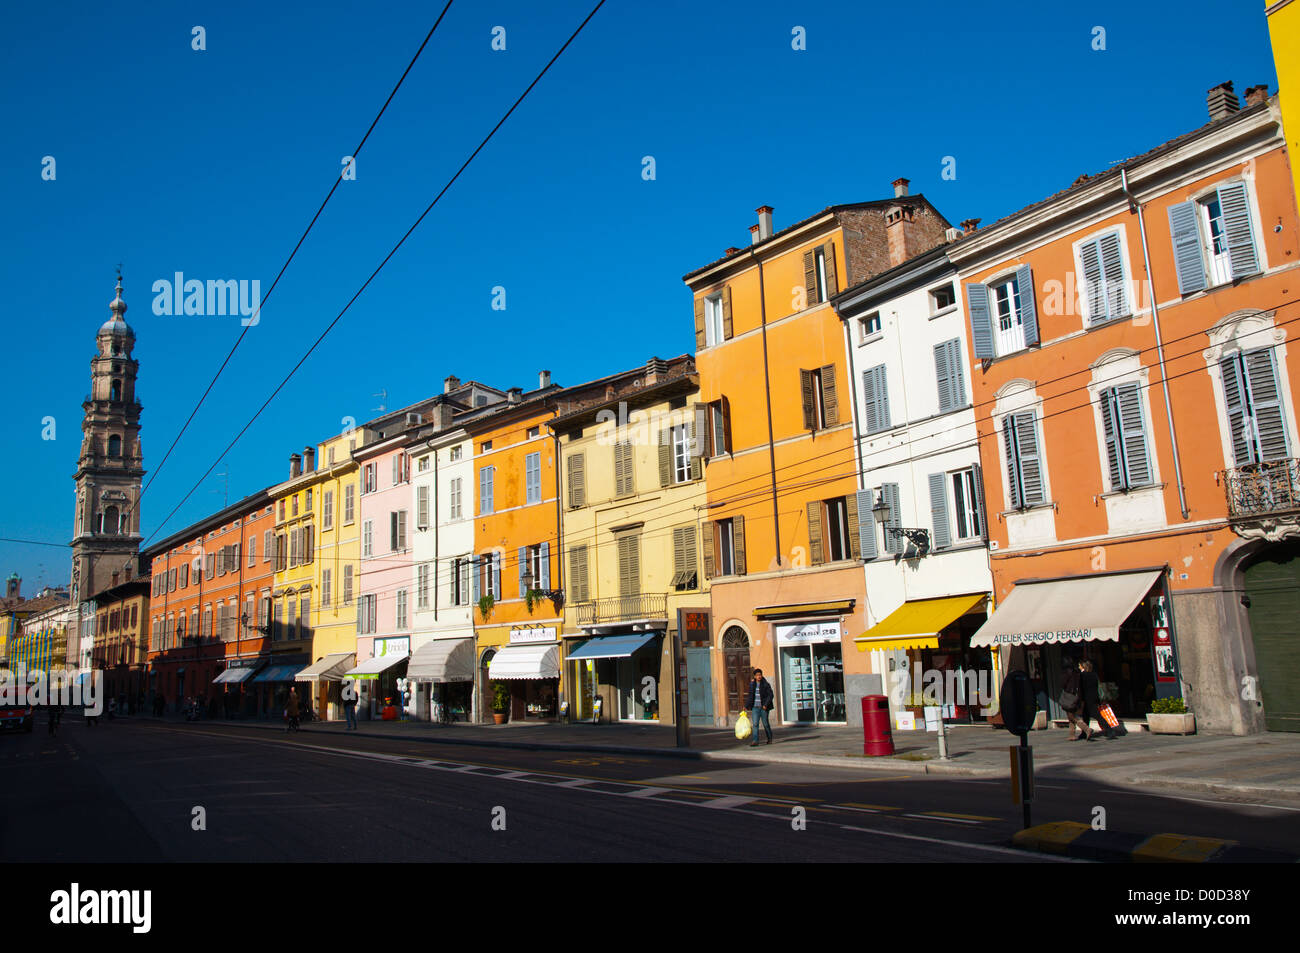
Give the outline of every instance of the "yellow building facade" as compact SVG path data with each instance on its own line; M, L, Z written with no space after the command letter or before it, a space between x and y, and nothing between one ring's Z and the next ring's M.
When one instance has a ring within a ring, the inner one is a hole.
M1295 0L1271 0L1265 8L1278 81L1278 97L1287 149L1291 159L1291 170L1295 193L1300 201L1300 165L1296 164L1300 152L1300 3Z

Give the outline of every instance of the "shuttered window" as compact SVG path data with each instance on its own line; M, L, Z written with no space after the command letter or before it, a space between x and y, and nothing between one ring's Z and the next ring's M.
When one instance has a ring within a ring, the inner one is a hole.
M621 497L631 495L635 490L633 459L633 448L631 442L617 442L614 446L615 478L615 490L616 496Z
M964 359L960 339L952 339L934 346L934 354L940 413L944 413L967 406L964 374Z
M816 430L833 427L838 424L838 401L835 371L834 365L826 365L816 370L800 370L800 385L805 429Z
M344 487L344 510L343 521L345 525L353 523L355 516L355 485L349 484Z
M566 462L568 490L568 504L570 508L586 506L585 467L585 453L575 453L569 455Z
M1122 256L1119 232L1113 231L1083 243L1078 247L1083 277L1081 285L1087 307L1089 324L1096 324L1129 315L1131 311L1126 284L1126 273Z
M368 557L373 555L373 520L364 520L362 530L362 557Z
M672 535L673 541L674 573L672 584L677 591L695 589L698 585L698 566L696 546L696 527L692 525L673 527Z
M494 466L483 466L479 472L480 515L492 514L493 510Z
M857 516L859 547L859 558L870 560L878 557L876 527L873 509L874 501L874 492L870 489L864 489L856 492L854 504Z
M345 564L343 568L343 605L351 605L353 598L353 566L350 564Z
M429 564L424 563L417 566L417 608L427 608L429 604Z
M572 602L577 603L590 601L590 595L588 573L588 550L586 545L569 547L569 597Z
M938 551L951 547L952 538L947 491L947 474L942 472L929 475L928 479L933 531L933 548Z
M634 534L625 534L617 537L619 584L619 593L622 598L640 595L640 538Z
M806 297L808 307L825 301L838 290L836 267L833 242L828 242L805 252L803 261L804 265Z
M540 451L525 455L526 504L540 503L542 498L541 487L540 460Z
M866 433L871 434L887 429L891 426L886 371L886 366L882 364L863 371L864 424Z
M427 529L429 525L429 487L425 485L417 487L417 529L422 530Z
M882 500L888 507L885 523L885 552L892 554L900 554L903 550L904 538L894 531L901 530L902 524L899 485L895 483L885 483L880 487Z
M1113 492L1150 484L1153 480L1148 452L1146 433L1139 389L1135 382L1104 390L1099 394L1103 425L1103 432L1110 487Z
M1273 349L1265 348L1248 352L1235 352L1222 359L1220 363L1234 462L1235 466L1289 458L1290 454Z
M1007 462L1007 470L1011 509L1021 509L1045 502L1044 474L1036 420L1033 410L1009 415L1003 418L1003 441Z
M327 568L322 571L321 600L322 607L327 607L331 604L332 594L332 570Z
M1209 287L1258 273L1261 267L1254 237L1254 226L1246 183L1238 181L1221 186L1209 195L1170 206L1168 212L1175 264L1180 294L1190 294Z
M463 479L458 477L449 481L448 503L449 509L448 519L452 520L463 519L462 501L463 497Z

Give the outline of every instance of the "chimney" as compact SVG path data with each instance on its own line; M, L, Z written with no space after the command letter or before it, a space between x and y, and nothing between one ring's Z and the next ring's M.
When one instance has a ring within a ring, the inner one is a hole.
M520 402L522 394L522 389L518 387L514 387L507 390L507 399L509 404L517 404Z
M908 195L909 179L900 177L892 182L895 197L904 197Z
M668 368L668 363L657 357L653 357L647 362L644 382L646 386L652 385L658 382L666 375Z
M444 379L444 393L450 393L460 386L460 380L451 374Z
M963 232L968 235L977 229L981 220L980 218L971 218L961 221L960 226Z
M885 219L890 265L891 267L900 265L918 251L918 241L914 234L914 209L909 206L892 206L887 209Z
M302 472L302 461L299 454L295 453L289 457L290 467L290 473L289 475L291 479L300 476Z
M759 219L758 223L759 227L759 236L760 240L769 238L773 233L773 222L772 218L773 208L765 205L756 209Z
M751 244L757 244L761 239L760 233L761 229L759 225L755 224L755 225L750 226L751 238Z
M435 432L441 431L450 427L453 419L454 413L453 407L447 403L441 402L432 409L432 418Z
M739 253L740 249L736 247L732 246L727 248L724 253L725 257L730 257L738 253Z
M1210 120L1215 121L1225 118L1239 111L1240 107L1238 99L1233 90L1233 85L1232 81L1226 81L1210 89L1207 93L1207 103Z
M539 372L539 389L545 389L551 386L551 372L548 370L543 370Z
M1245 92L1245 100L1247 108L1258 104L1267 101L1268 97L1268 89L1267 85L1257 85L1259 86L1248 87Z
M308 446L303 450L304 464L304 468L305 472L315 472L316 468L315 459L315 447Z

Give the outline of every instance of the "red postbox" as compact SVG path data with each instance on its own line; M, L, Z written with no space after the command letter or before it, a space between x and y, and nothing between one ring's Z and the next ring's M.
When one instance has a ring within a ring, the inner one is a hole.
M869 695L862 698L862 708L864 739L864 754L868 756L880 756L891 755L895 753L890 721L889 701L886 695Z

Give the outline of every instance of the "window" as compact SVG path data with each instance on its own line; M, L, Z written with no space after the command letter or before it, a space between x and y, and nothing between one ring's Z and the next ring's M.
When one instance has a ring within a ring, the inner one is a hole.
M733 446L730 423L729 400L725 396L707 405L708 449L710 458L721 456L732 452Z
M263 534L263 561L266 562L270 561L272 557L272 530L266 530Z
M214 578L215 570L216 557L214 553L209 552L204 555L205 564L204 569L205 579L210 580Z
M825 301L838 290L837 285L833 242L829 242L804 252L805 287L807 294L807 305L810 306Z
M827 365L815 370L801 370L801 391L805 429L814 431L838 425L838 407L836 382L834 365Z
M574 603L586 602L590 600L590 593L588 569L588 553L586 545L569 547L569 563L568 592L570 601Z
M933 348L939 399L939 412L944 413L967 406L963 364L965 359L960 339L952 339L936 345Z
M417 568L417 608L427 608L429 604L429 563L422 563Z
M332 570L328 568L322 570L321 603L322 607L326 607L330 605L332 596Z
M539 426L534 426L526 429L526 439L532 439L538 437L540 430Z
M860 343L864 343L872 336L881 332L882 328L881 316L878 311L870 314L858 319L859 337Z
M1247 352L1233 352L1219 361L1225 399L1234 467L1288 458L1290 454L1274 352L1270 347Z
M475 581L478 596L491 596L498 601L501 597L500 586L500 553L487 553L479 556L476 562Z
M257 537L254 535L249 537L246 544L247 560L247 565L252 568L256 562L256 555Z
M870 434L888 429L891 425L891 419L888 396L886 365L882 364L863 371L863 392L864 410L863 421L866 433Z
M458 445L450 448L449 457L449 461L459 461L462 457L462 447Z
M203 607L202 628L199 635L200 639L211 639L213 632L213 615L211 605Z
M450 481L448 498L449 508L448 518L454 520L463 518L462 497L462 488L463 482L462 478L458 477Z
M723 310L723 295L719 293L705 298L705 330L706 346L714 346L725 340L724 333Z
M362 527L362 557L368 557L373 555L373 520L364 520Z
M301 596L299 608L300 630L299 637L303 639L311 639L313 635L313 628L311 624L311 605L309 596Z
M585 482L585 453L570 453L566 459L568 502L569 508L577 508L586 505Z
M1099 397L1110 489L1120 491L1151 484L1153 479L1148 452L1144 418L1139 389L1137 383L1127 383L1101 391Z
M1126 289L1125 270L1121 251L1120 232L1114 231L1079 244L1082 279L1080 286L1086 305L1088 323L1096 324L1126 316L1131 313Z
M350 563L343 566L343 602L344 606L352 604L353 596L353 567Z
M1006 458L1010 508L1021 509L1046 502L1041 456L1035 411L1008 414L1003 420L1003 447Z
M408 590L402 589L396 592L395 614L396 618L395 627L399 630L405 630L408 626L407 618L408 612Z
M493 510L494 466L485 466L480 469L479 473L480 507L479 511L480 515L492 514Z
M345 526L354 523L355 513L355 485L349 484L344 487L344 511L343 522Z
M110 435L108 442L108 456L116 458L121 456L121 437L117 435Z
M980 478L975 467L949 474L952 486L955 521L954 525L956 538L962 540L978 538L982 537L983 527Z
M1189 294L1259 272L1261 267L1254 236L1254 227L1246 184L1239 181L1226 184L1200 199L1170 206L1168 213L1180 294Z
M186 588L189 584L189 573L190 569L188 564L185 564L180 567L179 578L179 588Z
M112 380L110 387L110 401L117 402L121 401L121 382L118 380Z
M332 529L334 524L334 490L324 490L322 501L322 529L327 530Z
M360 634L373 634L376 630L376 594L363 594L360 598L358 609L358 626Z
M618 560L619 586L619 595L624 598L639 596L641 591L640 582L640 537L634 532L616 536ZM631 609L635 612L635 606L625 606L624 611Z
M450 584L451 588L451 603L457 606L469 604L470 580L470 575L472 568L472 560L468 557L458 557L453 560Z
M429 524L429 488L426 484L416 488L417 514L417 530L424 530L428 528Z
M956 303L955 290L951 282L930 290L929 294L931 314L936 315L954 307Z
M410 481L410 458L408 454L399 452L392 457L392 483L394 486Z
M485 453L492 449L493 443L490 439L482 442L480 446L480 452Z
M681 424L671 428L673 479L673 483L683 483L692 480L692 446L693 442L689 425Z
M674 564L674 574L671 584L676 591L692 590L698 588L698 567L696 547L696 527L692 525L673 527L672 533Z
M714 524L714 547L716 572L708 575L726 576L743 572L743 518L736 517L719 521ZM740 548L737 545L737 527L742 527ZM706 574L709 567L706 560Z
M549 543L542 543L520 548L519 553L520 559L519 576L520 597L524 596L528 588L546 590L550 590L549 561Z
M310 513L313 509L313 490L309 487L305 492L305 511Z
M1002 277L988 284L968 283L965 287L975 356L982 359L991 359L1017 351L1038 343L1039 335L1032 272L1028 265L1019 267L1014 274Z
M828 562L860 558L861 550L859 509L855 498L838 497L823 501L811 501L807 506L807 520L810 552L809 557L810 564L819 565Z
M361 475L361 491L363 495L375 491L377 483L376 463L367 463L362 466Z
M614 444L615 497L624 497L635 493L634 465L633 449L631 442L623 441Z
M298 636L298 604L296 600L291 597L285 597L285 607L287 619L286 627L287 633L286 638L289 640L295 640Z
M278 502L278 520L282 522L286 517L286 503L283 499Z
M295 517L299 515L299 496L295 493L291 499L291 515Z
M407 547L407 510L401 510L390 513L390 551L404 551Z
M538 503L542 500L540 466L540 452L526 454L525 463L526 489L526 504Z
M417 468L417 472L425 472L429 469L430 463L430 458L427 454L418 458Z

